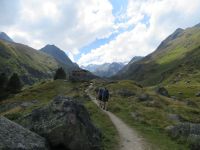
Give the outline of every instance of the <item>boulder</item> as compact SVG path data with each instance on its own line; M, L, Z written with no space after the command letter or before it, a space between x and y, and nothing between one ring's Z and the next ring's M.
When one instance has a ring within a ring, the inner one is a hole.
M150 98L149 94L144 93L142 94L138 97L139 101L145 101L150 100Z
M150 107L162 108L162 104L160 102L153 100L151 101L146 101L145 104L144 102L145 106Z
M183 121L183 119L180 115L176 114L168 114L168 119L172 121L179 122Z
M156 93L157 93L164 96L169 97L170 97L169 93L168 93L167 89L166 89L163 87L157 87L156 89Z
M200 92L198 92L197 94L196 92L196 97L200 97Z
M99 130L93 125L90 119L89 114L83 105L75 101L68 97L57 96L55 99L46 106L38 109L33 110L28 116L20 120L23 125L33 131L46 138L49 143L50 143L51 149L55 149L86 150L91 150L95 149L96 150L100 149L101 143L101 134Z
M195 102L190 100L186 100L186 105L190 106L191 107L198 108L198 106Z
M121 89L117 91L117 94L123 97L128 97L136 95L135 94L135 93L129 90L125 89Z
M173 126L168 126L166 129L169 134L172 138L180 139L181 140L189 143L191 150L199 150L200 148L200 124L188 123L183 123Z
M42 137L24 128L16 123L13 122L4 117L0 117L0 149L3 150L36 150L34 149L41 150L47 150L48 148L46 142L46 140Z

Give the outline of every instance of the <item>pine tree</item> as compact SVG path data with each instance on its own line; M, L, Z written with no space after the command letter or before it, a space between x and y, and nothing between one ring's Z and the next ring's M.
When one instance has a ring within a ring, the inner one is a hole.
M9 91L12 93L16 93L20 91L22 87L22 84L19 77L17 73L14 73L10 78L8 82L7 89Z
M1 91L5 90L8 80L8 79L5 73L1 73L0 76L0 91Z
M66 74L63 68L61 67L62 68L58 68L54 76L54 80L61 79L66 79Z

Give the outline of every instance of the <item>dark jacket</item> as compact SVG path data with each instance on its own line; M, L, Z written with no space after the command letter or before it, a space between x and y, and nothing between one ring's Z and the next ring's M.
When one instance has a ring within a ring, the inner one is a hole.
M109 97L109 92L106 88L105 90L104 88L102 96L103 101L108 101Z
M102 100L103 90L101 87L98 92L98 99L101 100Z

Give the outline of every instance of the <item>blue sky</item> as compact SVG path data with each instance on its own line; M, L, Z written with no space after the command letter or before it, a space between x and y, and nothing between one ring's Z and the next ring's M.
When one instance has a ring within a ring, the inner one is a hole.
M117 36L123 32L127 31L128 30L130 29L125 29L121 28L123 29L117 29L119 30L114 32L116 33L112 33L109 37L100 39L96 39L91 43L81 48L80 51L83 52L75 56L75 61L78 61L83 53L84 54L85 54L89 52L93 49L95 49L107 43L108 43L116 38L116 36ZM128 0L109 0L112 5L113 8L112 13L116 18L115 21L115 23L119 23L123 22L122 23L126 21L127 20L122 20L118 18L117 17L122 14L125 14L126 10L127 10Z
M1 0L0 3L1 8L0 11L0 31L6 32L14 41L28 45L38 50L48 44L54 44L66 52L71 59L81 65L96 64L100 64L108 62L126 62L135 56L144 56L154 51L161 41L178 28L185 28L190 27L200 22L200 1L198 0L143 0L58 0L30 0L26 1L22 0Z

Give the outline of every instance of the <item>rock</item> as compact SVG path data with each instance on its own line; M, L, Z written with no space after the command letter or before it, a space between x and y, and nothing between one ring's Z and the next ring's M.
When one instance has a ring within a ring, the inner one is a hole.
M168 119L176 122L180 122L184 120L183 119L180 115L176 114L168 114Z
M0 117L0 126L1 124L0 131L0 149L3 150L48 150L47 143L46 145L46 140L42 137L36 134L11 121L4 117Z
M131 116L132 116L134 120L139 121L143 121L145 119L137 112L131 112Z
M157 93L164 96L169 97L170 97L168 91L163 87L157 87L156 92Z
M121 90L117 91L117 94L123 97L128 97L136 95L135 94L135 93L129 90L125 89L119 89Z
M188 142L190 146L191 150L199 150L200 148L200 124L188 123L183 123L173 126L168 126L166 129L166 130L171 137L182 140L183 141Z
M91 150L96 149L94 150L99 150L101 145L101 134L99 130L93 125L90 119L89 114L83 105L78 103L67 97L58 96L51 102L47 106L37 109L33 110L32 113L25 118L21 119L20 122L26 127L37 133L42 136L45 137L50 144L52 149L56 149L60 148L74 150L80 150L84 149Z
M31 102L23 102L20 106L20 107L25 108L32 106L34 104Z
M131 112L131 116L136 120L138 120L138 119L140 116L138 112Z
M198 108L198 105L194 102L190 100L186 100L186 105L189 105L187 106Z
M145 101L150 100L150 96L148 94L144 93L142 94L138 97L140 101Z
M200 97L200 92L198 92L197 94L196 92L196 97Z
M182 92L178 92L179 95L183 95L183 93Z
M176 96L172 96L170 97L174 100L178 100Z
M146 101L145 104L147 107L151 107L162 108L162 104L159 102L154 100L152 101Z

